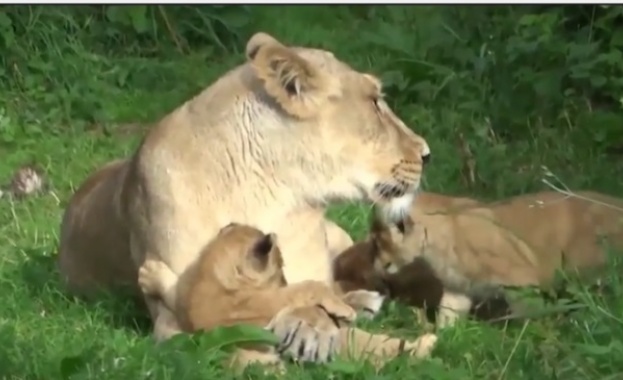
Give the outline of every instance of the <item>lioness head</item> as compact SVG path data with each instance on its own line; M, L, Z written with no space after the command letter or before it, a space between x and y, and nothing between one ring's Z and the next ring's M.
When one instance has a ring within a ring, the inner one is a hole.
M386 222L375 216L372 221L370 235L376 247L376 251L374 267L377 272L383 274L392 274L396 273L403 267L411 263L423 250L418 247L414 234L415 230L415 226L410 216L405 216L396 222Z
M253 125L256 132L254 146L249 146L249 155L258 154L264 148L270 151L275 160L265 164L274 173L279 173L279 179L299 188L310 203L324 203L332 199L365 199L380 205L390 219L397 219L406 213L419 187L424 164L430 160L431 152L425 139L415 133L393 112L384 99L382 83L376 76L357 71L341 61L330 52L317 49L286 46L265 33L257 33L251 37L246 46L246 54L251 70L250 79L255 99L264 105L259 109L246 109L248 118L263 116L264 120Z
M285 280L282 269L283 265L282 255L277 245L277 236L272 233L265 233L251 226L235 223L231 223L221 229L216 237L210 243L203 254L212 255L214 273L221 284L228 290L234 290L274 286L279 287L285 285Z

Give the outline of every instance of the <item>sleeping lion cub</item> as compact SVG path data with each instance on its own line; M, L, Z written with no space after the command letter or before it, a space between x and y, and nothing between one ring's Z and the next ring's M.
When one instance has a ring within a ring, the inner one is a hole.
M277 364L281 364L280 353L294 349L303 360L313 358L315 362L327 361L334 350L341 354L357 357L369 356L375 364L381 364L405 350L418 358L429 355L436 343L436 336L432 334L424 335L414 341L407 341L382 334L373 334L347 326L356 318L356 311L323 282L310 280L287 285L283 271L283 262L275 234L265 234L256 228L236 223L232 223L219 231L218 235L206 245L196 262L179 277L162 261L147 260L139 269L139 285L145 293L161 298L167 306L174 311L180 325L184 331L193 331L240 323L254 324L265 327L279 334L280 324L276 324L282 314L291 314L313 325L318 329L335 330L342 337L329 343L337 346L340 340L345 343L343 347L320 347L316 344L305 345L316 340L307 337L287 339L274 351L266 347L239 350L234 360L242 366L254 361ZM331 322L318 324L323 319Z
M385 224L385 232L378 235L380 251L375 264L378 271L394 273L420 256L426 259L443 283L444 289L437 321L441 327L453 324L459 316L466 314L472 304L471 297L475 295L485 296L497 291L500 286L538 286L544 288L552 286L558 269L577 271L585 275L607 263L604 248L600 243L600 237L609 237L609 243L623 248L623 201L597 192L583 191L571 197L551 190L517 197L488 204L480 203L456 205L455 198L436 194L421 194L408 215L401 222ZM446 210L424 211L428 201L437 205L448 204Z

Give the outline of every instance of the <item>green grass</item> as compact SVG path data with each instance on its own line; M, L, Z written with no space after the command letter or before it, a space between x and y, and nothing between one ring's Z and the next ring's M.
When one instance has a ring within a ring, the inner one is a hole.
M93 51L77 38L60 40L58 29L42 23L31 45L23 46L34 62L44 62L53 69L46 70L17 65L10 79L0 97L0 180L8 179L17 165L34 160L46 169L60 202L50 194L17 202L0 199L0 232L4 242L0 247L0 379L185 379L235 378L234 374L217 365L220 357L182 339L155 346L149 336L148 322L133 305L115 296L88 304L68 297L61 290L54 262L63 207L73 191L91 170L111 159L128 155L136 146L142 133L122 133L121 123L156 120L242 60L243 41L236 52L225 56L205 49L185 55L147 57ZM621 288L617 273L612 274L614 295L605 300L580 292L586 308L568 317L553 316L515 323L503 328L469 321L442 332L432 359L413 365L399 357L376 375L370 366L358 362L328 368L319 366L289 367L290 376L302 379L527 379L614 379L623 376L623 330ZM426 190L493 199L543 188L541 166L545 165L572 188L591 188L615 194L620 193L622 161L605 156L583 138L577 126L593 113L573 103L552 121L558 128L548 129L526 115L523 139L507 140L491 137L487 118L466 109L462 102L449 97L442 102L423 102L395 95L394 107L403 119L430 142L435 159L426 172ZM369 44L360 36L361 30L381 32L385 26L373 20L365 22L353 17L345 8L256 7L250 30L265 30L287 42L312 45L333 50L338 57L362 70L385 73L399 63L389 48ZM379 318L367 324L370 329L382 329L413 337L419 333L410 309L389 303ZM365 236L366 207L347 206L330 210L330 215L356 238ZM411 22L396 27L395 32L425 40L431 29L431 7L423 7ZM476 161L477 182L471 185L462 179L462 160L455 136L463 132ZM246 378L267 379L251 368Z

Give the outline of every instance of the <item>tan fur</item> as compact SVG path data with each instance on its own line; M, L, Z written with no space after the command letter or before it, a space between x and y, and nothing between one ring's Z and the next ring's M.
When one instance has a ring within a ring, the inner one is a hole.
M352 237L344 230L334 222L326 219L325 224L327 242L327 246L330 247L331 256L334 258L354 244Z
M129 243L129 229L123 216L119 199L123 184L127 176L128 160L116 160L106 164L89 176L73 195L65 211L62 222L58 260L59 270L63 281L73 294L87 295L98 289L125 288L139 296L140 292L137 286L137 268L131 259Z
M444 292L442 283L427 262L419 257L407 265L402 267L395 273L389 273L379 272L374 265L377 257L380 253L377 235L378 230L372 229L367 239L356 243L337 256L334 261L334 277L337 283L346 291L365 290L377 291L392 298L400 301L416 308L417 319L420 324L426 324L430 320L434 320ZM474 300L470 313L474 318L487 321L507 316L512 310L505 297L501 295L497 297Z
M139 283L146 294L162 297L168 307L177 313L177 317L185 331L193 331L241 323L253 324L275 330L282 326L281 319L285 316L297 315L299 319L323 329L344 335L345 344L340 351L344 355L353 353L357 357L364 355L378 355L376 362L380 363L397 354L400 340L383 335L370 334L347 326L355 319L356 311L339 298L326 283L310 280L287 286L282 268L283 262L275 234L266 234L253 227L232 223L221 230L215 239L207 244L195 264L191 265L179 278L167 265L160 261L147 260L139 270ZM405 348L418 357L428 355L434 346L435 336L426 336L420 340L404 343ZM286 342L279 351L304 351L309 356L326 360L330 354L328 347L301 347L293 342ZM249 349L239 352L235 360L245 365L249 360L265 362L271 351L263 347L259 358ZM279 362L278 352L273 352L274 360L267 360L271 363ZM374 343L369 345L368 339ZM329 314L331 319L325 318Z
M380 82L372 76L358 72L336 58L332 53L317 49L285 46L263 32L250 37L246 50L248 61L227 73L198 95L186 102L154 124L133 156L124 174L107 184L103 178L96 187L109 190L92 190L86 185L80 190L89 201L73 201L64 218L60 251L61 261L82 263L114 261L107 266L127 264L128 248L135 265L126 267L129 273L142 264L146 257L163 261L178 275L197 259L206 239L234 220L279 234L285 265L285 278L292 284L308 279L331 283L331 256L324 214L328 203L346 200L365 200L379 204L389 219L397 220L408 210L419 185L424 163L431 153L426 141L411 131L391 110L382 97ZM173 317L152 300L147 299L158 337L167 338L158 331L158 317L170 321ZM92 278L90 285L108 286L117 279L107 275L98 278L109 282L99 283L92 273L78 273L80 277ZM75 271L63 273L68 282L78 283ZM123 219L111 226L117 219L108 214L117 208Z
M623 200L595 192L587 191L578 192L575 198L551 191L537 193L514 197L504 201L429 212L425 210L427 201L439 204L452 204L454 198L431 194L417 200L408 218L403 221L403 234L395 223L386 224L376 268L382 270L402 267L417 257L424 257L430 264L443 283L446 290L441 303L463 313L472 305L466 299L467 295L484 294L495 290L499 286L538 286L546 288L552 286L558 269L588 274L602 267L606 261L605 251L600 241L600 236L608 236L610 243L623 248ZM452 324L458 316L450 313L442 324Z

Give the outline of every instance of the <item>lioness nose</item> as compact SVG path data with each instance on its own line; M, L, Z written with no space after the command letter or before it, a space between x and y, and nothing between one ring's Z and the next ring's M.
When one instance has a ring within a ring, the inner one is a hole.
M427 154L422 154L422 161L425 165L429 163L431 159L431 154L429 153L425 153Z

